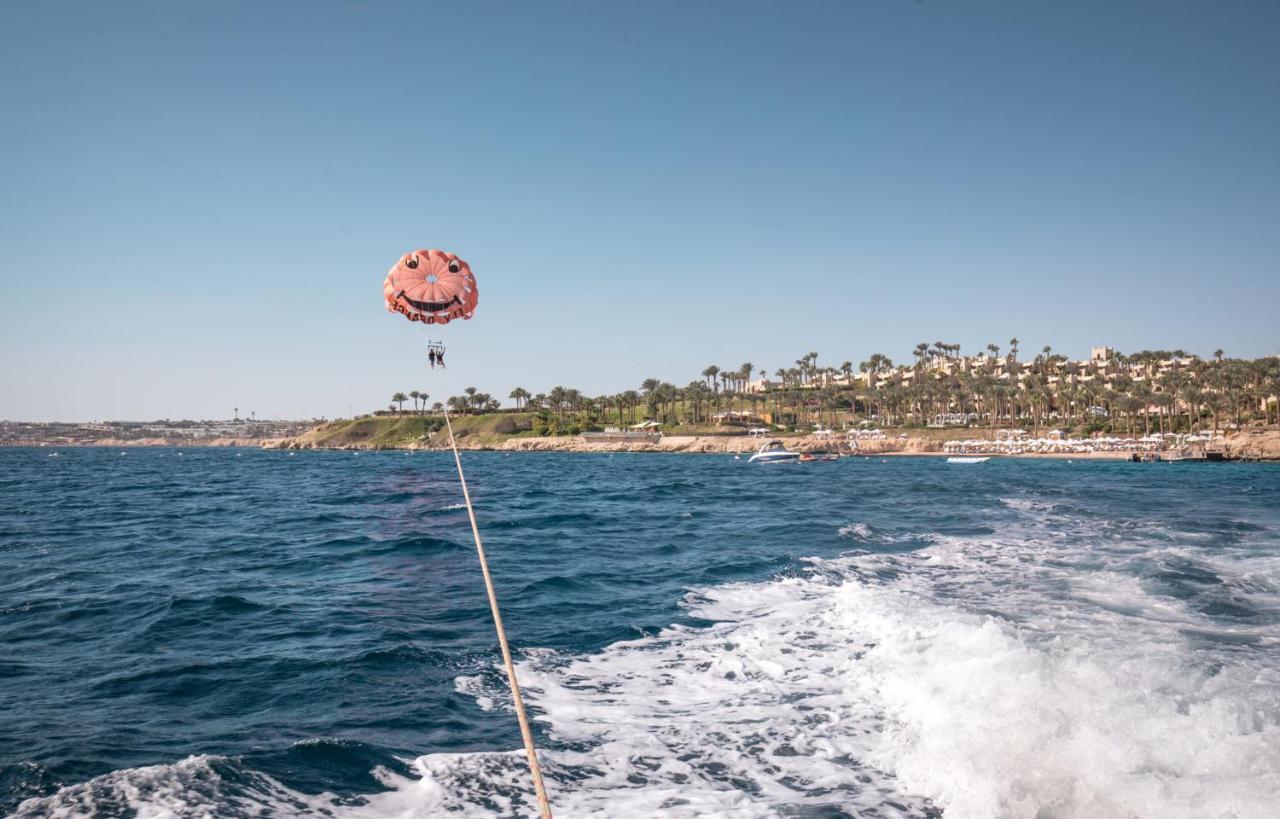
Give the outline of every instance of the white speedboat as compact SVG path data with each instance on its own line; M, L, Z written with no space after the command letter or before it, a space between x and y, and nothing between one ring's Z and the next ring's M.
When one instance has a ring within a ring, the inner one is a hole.
M967 464L982 463L990 460L990 456L955 456L947 458L947 463Z
M795 462L799 460L800 453L787 450L780 440L770 440L761 447L747 462L752 463L770 463Z

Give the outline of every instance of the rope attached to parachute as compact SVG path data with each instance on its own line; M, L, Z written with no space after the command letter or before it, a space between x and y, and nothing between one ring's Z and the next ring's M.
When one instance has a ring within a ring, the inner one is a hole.
M447 409L444 414L457 470L484 580L515 709L518 719L542 819L553 819L531 731L523 702L494 587L487 562L475 514Z

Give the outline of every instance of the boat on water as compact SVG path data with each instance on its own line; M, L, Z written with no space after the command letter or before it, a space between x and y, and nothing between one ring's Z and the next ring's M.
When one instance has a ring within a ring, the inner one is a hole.
M982 463L990 460L990 456L953 456L946 459L947 463L967 464Z
M787 450L780 440L770 440L761 446L759 450L748 459L748 463L772 463L795 462L800 460L800 453Z

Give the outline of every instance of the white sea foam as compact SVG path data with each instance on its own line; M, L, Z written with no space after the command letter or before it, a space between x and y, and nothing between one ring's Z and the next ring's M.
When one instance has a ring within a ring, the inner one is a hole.
M872 531L870 526L864 522L858 522L840 528L837 533L842 537L863 540L869 540L872 536Z
M857 523L840 532L868 545L908 538L931 544L908 554L865 551L832 560L811 559L804 575L694 589L685 602L689 613L714 625L672 628L589 655L539 654L519 664L528 699L557 749L542 753L553 804L559 816L779 816L836 810L855 815L977 817L1272 817L1280 798L1280 651L1261 625L1224 626L1187 601L1155 590L1147 566L1189 566L1255 607L1274 603L1280 568L1275 558L1234 559L1166 545L1167 534L1134 529L1118 540L1110 523L1036 502L1012 507L1027 514L990 536L883 533ZM214 815L218 805L258 806L265 813L321 813L340 816L535 815L520 752L426 755L413 761L414 777L377 773L390 790L355 805L331 795L303 796L260 774L250 788L228 793L206 758L116 773L24 804L18 815L80 815L96 804L127 804L143 816ZM495 676L459 677L455 686L486 709L510 707ZM1251 639L1247 652L1219 636Z
M16 810L14 817L45 817L61 819L109 814L131 813L141 819L167 819L171 817L214 817L228 815L258 815L273 804L285 804L294 793L265 775L256 774L252 798L244 799L234 796L212 764L217 758L201 755L189 757L174 764L149 766L118 771L81 783L65 787L52 796L25 800Z
M1038 501L1028 498L999 498L1000 502L1009 508L1027 512L1048 509L1051 505L1042 501Z
M693 613L725 621L705 630L677 629L526 675L557 739L590 746L601 772L562 797L573 812L600 815L648 806L652 791L697 798L695 813L782 812L833 804L855 812L894 803L903 814L920 813L932 802L954 817L1021 816L1269 816L1280 797L1280 730L1277 708L1280 674L1257 667L1200 671L1180 644L1097 650L1086 638L1030 639L996 618L962 612L897 589L856 580L831 584L830 573L849 570L846 561L826 562L824 577L727 586L704 592Z

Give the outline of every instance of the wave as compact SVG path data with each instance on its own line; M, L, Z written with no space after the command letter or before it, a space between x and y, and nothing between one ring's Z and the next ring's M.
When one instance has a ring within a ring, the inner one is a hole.
M873 537L873 531L869 524L863 522L859 522L841 527L838 531L838 536L866 541Z
M392 768L408 769L403 762L393 761L391 766L364 764L366 780L383 792L357 795L323 790L312 794L286 785L272 775L253 768L240 759L211 755L197 755L169 764L140 767L111 772L79 784L63 787L52 795L27 799L18 805L13 815L16 819L75 819L86 816L202 817L343 816L357 819L414 814L406 799L412 798L419 778L406 776ZM283 756L307 754L306 745L341 746L333 741L299 743ZM264 758L257 762L268 766L270 761Z
M705 627L676 626L584 656L541 652L521 662L520 674L549 748L543 755L554 807L564 816L770 816L828 812L895 817L947 817L1269 816L1280 797L1280 673L1273 668L1200 663L1185 641L1091 640L1086 630L1060 633L1051 641L1006 619L964 610L889 583L868 579L867 561L904 560L903 554L812 560L813 570L802 575L695 589L685 603L691 616L713 623ZM175 764L119 771L20 805L17 816L64 816L121 811L186 815L535 815L521 753L503 752L419 756L402 771L375 765L373 775L387 790L358 797L302 793L267 774L218 757L192 757ZM456 687L485 708L508 707L499 675L460 677Z
M868 504L864 495L825 496L802 526L761 526L703 499L688 504L698 528L665 505L650 531L647 509L542 507L493 495L489 527L516 526L557 547L538 552L550 567L504 585L521 637L581 630L590 637L560 639L561 650L525 650L519 663L557 816L1169 817L1269 817L1280 800L1280 569L1272 526L1198 527L1175 514L1104 504L1098 492L1010 484L983 495ZM291 712L238 745L170 744L182 751L271 746L276 730L354 732L391 744L462 737L450 750L497 744L500 750L420 755L329 739L239 756L192 756L171 764L121 770L20 803L17 815L348 816L536 816L502 673L495 665L482 599L432 615L429 633L385 596L376 600L382 640L355 640L359 618L325 621L343 633L322 655L272 647L226 665L138 663L92 692L98 702L119 704L141 691L184 703L224 681L295 679L306 685L350 685L364 695L358 711L331 710L323 697L312 713ZM359 563L397 581L439 577L470 541L443 539L441 506L457 497L437 495L351 512L387 521L377 537L331 529L289 548L275 571L295 573L300 561ZM173 610L240 628L271 621L276 593L247 585L188 595ZM27 774L13 801L73 777ZM662 606L638 606L620 590L627 585L654 586ZM559 530L574 530L590 568L575 568ZM473 634L483 625L483 644L458 661L450 641ZM623 564L623 543L631 554L679 554L679 559ZM584 626L584 610L617 606L617 618ZM0 671L26 685L36 669L25 660ZM688 591L674 626L669 606L677 584ZM613 543L625 526L645 536ZM406 582L389 593L431 587Z
M570 815L709 814L776 815L836 808L858 814L921 816L943 809L948 817L1267 816L1280 796L1280 719L1274 698L1280 672L1244 667L1202 668L1185 645L1131 644L1128 649L1075 636L1043 641L998 618L967 613L885 585L864 582L853 557L823 563L815 575L701 589L691 615L720 622L706 629L670 628L651 638L615 644L597 655L527 662L521 672L553 740L576 751L550 754L557 763L592 771L571 786L561 782L559 805ZM466 789L453 797L467 804Z

